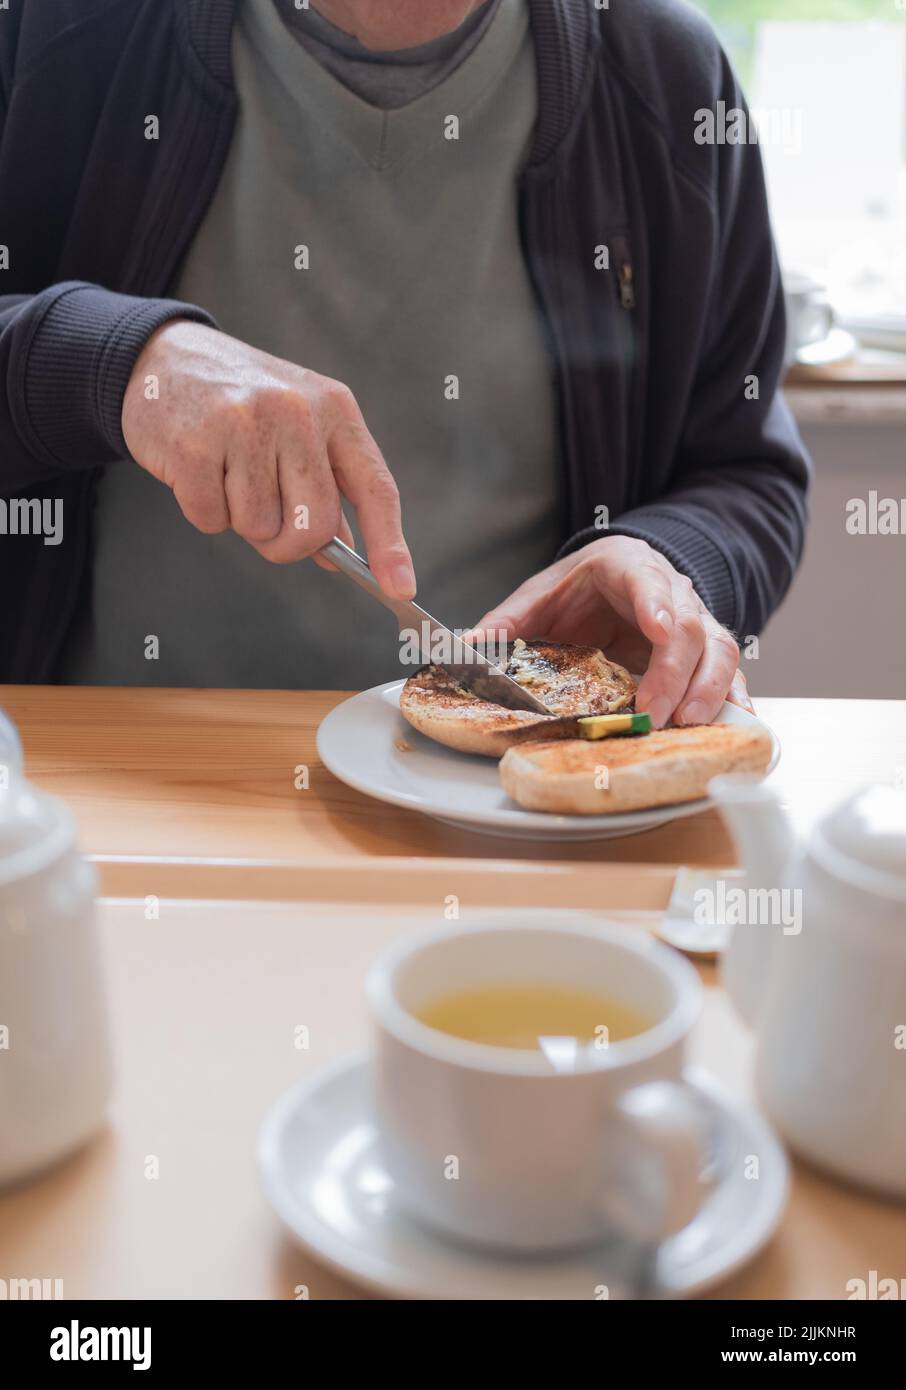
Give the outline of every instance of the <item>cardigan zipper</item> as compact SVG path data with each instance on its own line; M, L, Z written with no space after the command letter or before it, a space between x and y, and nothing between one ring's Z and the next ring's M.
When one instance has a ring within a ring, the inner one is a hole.
M639 285L629 229L621 229L610 237L612 260L615 272L616 305L614 311L616 322L615 327L620 347L623 389L624 431L622 446L625 455L627 480L624 506L630 507L637 504L636 488L638 483L641 442L643 434L642 407L645 374L647 370L645 336L647 322L645 313L639 311Z
M622 260L619 266L618 276L621 304L624 310L632 311L636 303L635 296L633 267L629 260Z

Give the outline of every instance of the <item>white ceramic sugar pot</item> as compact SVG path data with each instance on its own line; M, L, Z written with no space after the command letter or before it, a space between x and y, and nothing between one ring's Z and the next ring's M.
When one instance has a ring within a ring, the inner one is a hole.
M746 873L745 891L724 963L723 980L735 1004L757 1035L756 1086L764 1108L795 1150L828 1170L891 1195L906 1198L906 791L880 785L864 789L825 817L804 844L798 845L774 792L747 777L730 775L715 779L710 788L735 838Z
M72 821L65 805L34 788L15 772L0 781L0 1185L30 1176L85 1141L103 1125L111 1084L111 1068L103 990L94 921L95 871L77 852Z

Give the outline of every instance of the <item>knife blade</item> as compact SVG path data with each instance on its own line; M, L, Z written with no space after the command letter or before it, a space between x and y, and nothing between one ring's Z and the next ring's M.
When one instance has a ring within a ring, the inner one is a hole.
M439 664L465 687L481 699L512 709L550 716L552 711L476 648L466 643L411 600L394 600L385 595L365 559L335 536L319 552L355 583L396 615L400 631L414 632L423 664ZM435 655L439 650L445 657L441 661Z

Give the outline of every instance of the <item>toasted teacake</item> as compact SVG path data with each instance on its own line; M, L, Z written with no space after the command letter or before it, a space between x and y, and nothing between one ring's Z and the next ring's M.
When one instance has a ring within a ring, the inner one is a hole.
M400 711L415 729L438 742L462 752L497 757L523 739L539 737L549 717L528 711L511 710L478 698L448 674L442 666L424 666L406 682L400 696ZM552 716L614 713L631 705L637 686L626 669L606 659L600 650L594 647L539 641L515 643L508 652L507 673L535 695L552 711Z
M532 742L508 749L499 766L505 792L524 809L563 814L594 815L628 812L704 798L710 778L725 772L765 773L771 758L772 740L766 729L756 725L715 724L660 730L646 735L610 738L599 742L577 740Z

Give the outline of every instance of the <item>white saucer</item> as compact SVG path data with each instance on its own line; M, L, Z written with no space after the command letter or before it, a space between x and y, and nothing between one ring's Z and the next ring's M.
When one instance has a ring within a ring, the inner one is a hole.
M649 830L673 820L697 814L714 804L708 799L627 813L595 816L561 815L523 810L508 798L500 782L497 759L460 754L417 733L399 713L399 697L404 681L395 681L358 694L337 705L323 720L317 732L317 751L327 769L348 785L383 802L411 808L457 828L522 839L578 841L606 839ZM714 722L767 728L756 716L726 702ZM774 746L769 771L776 765L780 755L779 742L769 729Z
M277 1101L266 1117L259 1136L258 1157L267 1196L291 1234L327 1266L377 1292L404 1298L558 1300L599 1298L605 1285L611 1298L631 1296L625 1273L625 1253L610 1244L573 1254L527 1258L488 1254L443 1241L393 1210L393 1184L381 1165L371 1112L368 1062L355 1056L296 1086ZM653 1296L676 1298L703 1291L732 1273L762 1249L778 1225L788 1194L788 1165L784 1152L764 1120L753 1110L742 1108L707 1074L696 1069L687 1073L713 1117L723 1176L695 1221L659 1248ZM746 1161L755 1154L760 1164L758 1181L746 1177Z
M802 346L797 351L795 357L796 363L809 367L823 368L840 364L849 360L855 355L858 345L854 336L843 328L835 327L830 330L826 337L818 342Z

